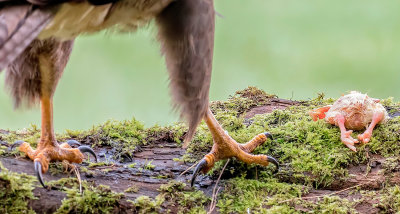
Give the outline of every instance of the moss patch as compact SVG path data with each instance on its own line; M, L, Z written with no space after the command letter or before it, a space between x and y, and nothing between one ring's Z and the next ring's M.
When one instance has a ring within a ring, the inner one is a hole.
M162 205L169 207L173 207L176 209L171 211L174 213L196 213L203 212L206 206L210 200L210 198L204 195L202 191L195 190L191 188L186 188L186 184L173 180L167 184L163 185L159 189L161 193L158 197L161 197L166 202Z
M222 188L217 201L217 211L223 213L256 213L260 212L275 213L296 213L303 212L326 213L354 213L356 201L335 196L323 197L313 200L297 199L307 194L310 190L330 187L333 182L341 183L348 179L350 166L369 163L369 156L375 154L386 159L382 167L384 175L399 172L400 140L400 117L394 117L385 124L377 126L369 143L357 146L358 152L353 152L340 141L340 129L321 120L314 122L308 114L309 110L334 103L335 99L326 99L322 93L314 99L300 102L296 105L283 110L276 110L270 113L260 114L250 119L244 117L253 107L269 105L276 97L253 87L237 92L226 101L212 102L211 108L216 118L232 137L240 143L245 143L259 133L270 132L275 140L269 140L253 152L257 154L265 154L275 157L281 163L281 171L273 176L271 168L244 164L236 160L230 161L221 184ZM67 139L73 139L97 146L113 148L115 160L120 161L143 146L154 142L163 141L180 145L187 128L182 122L167 127L155 126L146 129L141 122L133 119L126 121L109 121L85 131L67 131L56 136L60 142ZM210 199L201 192L187 187L181 183L173 181L160 187L159 194L154 200L144 195L130 202L135 212L144 213L154 212L193 213L204 212L210 204ZM68 195L58 213L78 212L82 213L99 212L113 212L123 197L102 186L94 187L85 182L83 195L79 194L75 181L69 187L67 183L57 183ZM212 143L211 135L205 123L201 123L185 155L177 161L195 162L211 150ZM379 208L386 212L399 212L399 187L388 184L381 191L361 193L366 197L376 200ZM15 140L22 139L35 145L40 136L40 130L33 126L27 130L0 134L1 140L11 143ZM400 106L391 99L386 99L381 101L389 110L392 115L397 114ZM218 174L224 163L220 160L209 174L213 176ZM142 168L157 173L157 167L149 160ZM89 168L108 164L112 162L103 162L89 165ZM128 168L135 168L136 164L129 164ZM134 187L126 192L137 192ZM164 179L163 174L156 177ZM354 132L354 136L362 132ZM5 150L0 148L0 154ZM82 171L89 171L84 167Z
M67 198L63 200L61 207L56 211L57 214L70 213L110 213L118 206L118 202L121 198L123 194L118 194L111 191L109 187L101 185L95 187L87 184L87 182L83 181L83 190L82 195L79 191L79 188L75 187L71 188L66 188Z
M400 212L400 186L396 185L394 186L383 190L383 193L380 198L380 203L378 206L384 210L386 214L387 213L396 213Z
M37 180L32 176L11 172L4 167L0 161L0 213L33 213L35 212L28 207L28 200L35 198L32 192L34 188L33 183Z

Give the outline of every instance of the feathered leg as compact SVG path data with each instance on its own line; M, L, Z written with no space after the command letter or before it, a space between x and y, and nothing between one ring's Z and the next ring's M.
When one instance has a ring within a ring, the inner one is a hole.
M159 35L162 45L162 51L165 55L170 77L170 85L175 107L180 108L182 117L186 119L189 123L189 130L185 139L184 148L191 139L199 122L204 119L212 134L214 142L212 150L209 154L204 157L197 167L192 179L193 183L199 171L206 172L211 169L216 161L233 157L247 163L256 163L266 166L270 161L278 166L277 161L271 157L263 155L256 156L249 154L253 149L265 141L269 134L262 134L256 137L247 144L238 144L226 133L215 119L212 113L209 109L209 90L212 65L214 38L215 13L212 0L177 0L169 5L157 18L157 22L159 26Z
M81 163L84 157L83 152L89 152L95 156L94 151L88 147L82 146L73 149L69 144L77 144L72 141L59 145L55 138L53 124L53 95L57 85L58 81L62 74L72 48L72 41L61 42L51 39L42 41L36 40L9 67L7 75L8 83L16 101L17 106L22 98L29 98L30 101L34 101L36 97L40 97L41 111L42 115L41 122L41 137L36 150L33 150L29 144L25 142L18 141L20 151L25 153L28 157L34 161L35 169L38 178L41 184L45 187L41 174L47 172L50 161L59 161L73 163Z

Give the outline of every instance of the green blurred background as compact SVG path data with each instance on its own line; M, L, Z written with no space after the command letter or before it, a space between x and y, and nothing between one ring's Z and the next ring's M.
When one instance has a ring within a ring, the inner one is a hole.
M215 0L216 10L224 17L217 17L214 65L211 88L211 100L225 99L237 90L250 86L256 86L283 98L300 99L310 99L322 91L329 97L337 97L350 90L358 90L379 98L394 97L396 101L400 96L398 83L400 79L400 2L395 0L374 1L370 0L311 0L307 1L287 0ZM154 24L133 34L117 35L106 33L90 36L83 36L77 39L71 59L61 80L55 95L55 130L60 131L67 129L85 129L111 118L120 120L134 117L149 126L157 123L162 125L177 121L179 116L171 110L168 89L168 78L164 63L159 53L159 46L155 38L156 30ZM40 125L40 115L39 108L13 111L12 102L5 90L0 90L0 129L14 129L26 127L31 123ZM3 72L0 76L0 87L4 88L4 76Z

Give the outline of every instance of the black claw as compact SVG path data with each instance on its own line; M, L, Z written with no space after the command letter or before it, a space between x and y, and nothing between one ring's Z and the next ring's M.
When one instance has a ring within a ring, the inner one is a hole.
M17 146L19 146L23 143L25 142L21 140L18 140L14 142L15 143L11 145L10 150L12 150Z
M66 142L70 147L71 145L71 147L75 145L76 146L81 146L81 145L78 141L74 140L69 140Z
M121 156L121 157L129 159L130 162L133 162L132 156L128 153L123 153Z
M279 165L278 161L274 158L269 156L266 157L268 157L268 161L276 166L276 168L274 172L273 171L274 174L278 172L279 170Z
M200 171L206 166L207 166L208 163L207 162L205 159L202 159L199 163L194 171L194 172L191 179L191 187L193 187L195 180Z
M97 162L97 156L93 150L93 149L87 146L79 146L78 148L82 153L86 153L86 152L91 154L91 155L95 157L95 161Z
M266 137L271 139L272 141L273 139L272 135L268 132L264 132L264 134Z
M46 188L48 187L44 184L42 176L42 166L40 162L38 161L34 161L34 165L35 173L39 181L44 188Z

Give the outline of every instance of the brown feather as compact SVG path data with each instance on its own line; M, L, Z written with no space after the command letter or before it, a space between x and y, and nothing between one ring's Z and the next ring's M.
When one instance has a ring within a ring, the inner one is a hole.
M184 146L190 141L194 134L196 127L205 115L208 107L209 91L212 66L215 18L215 13L212 0L179 0L171 2L166 0L156 5L163 8L146 11L142 11L144 15L156 16L156 21L159 27L159 38L162 52L165 56L170 78L170 87L175 109L179 109L182 117L188 121L189 127ZM7 83L15 99L17 107L23 98L27 98L29 103L35 101L43 92L43 82L49 81L50 85L45 89L53 93L58 79L61 75L54 74L51 80L47 79L40 70L55 69L58 73L64 65L56 66L55 62L46 60L46 56L36 52L48 47L49 52L54 53L54 44L39 44L39 40L35 42L25 51L24 50L38 35L56 13L58 8L40 7L33 9L27 5L20 6L9 6L0 10L0 17L5 17L0 23L0 70L12 62L9 67L7 77ZM85 29L75 31L73 27L65 34L76 36L85 31ZM64 0L29 0L39 4L45 2L53 4ZM12 25L5 21L6 18L14 20ZM99 29L103 27L112 26L111 24L98 25ZM58 50L69 55L68 51ZM133 11L139 9L134 6ZM8 18L12 15L17 18ZM67 0L71 2L80 0ZM12 8L18 12L9 10ZM125 22L127 20L118 20ZM143 3L147 1L139 1Z
M212 67L214 36L215 14L212 0L181 0L171 3L157 18L157 23L159 26L159 38L162 52L165 56L170 79L170 86L174 107L181 110L181 116L188 121L189 126L189 130L185 137L184 148L192 138L199 123L205 115L208 107L209 99L209 90Z
M55 90L58 82L68 61L72 49L73 41L69 41L61 42L54 39L48 39L46 40L34 40L26 49L23 53L14 60L12 64L9 65L6 74L6 85L14 100L15 107L19 107L21 103L25 100L28 106L37 102L42 94L45 93L51 97ZM50 72L44 72L43 66L47 66L46 70L52 71ZM46 63L43 62L42 59L46 59Z
M24 51L27 46L36 38L41 31L51 19L53 15L53 8L36 9L32 9L32 6L28 5L24 5L20 6L14 6L2 8L0 11L0 58L0 71L2 70Z

